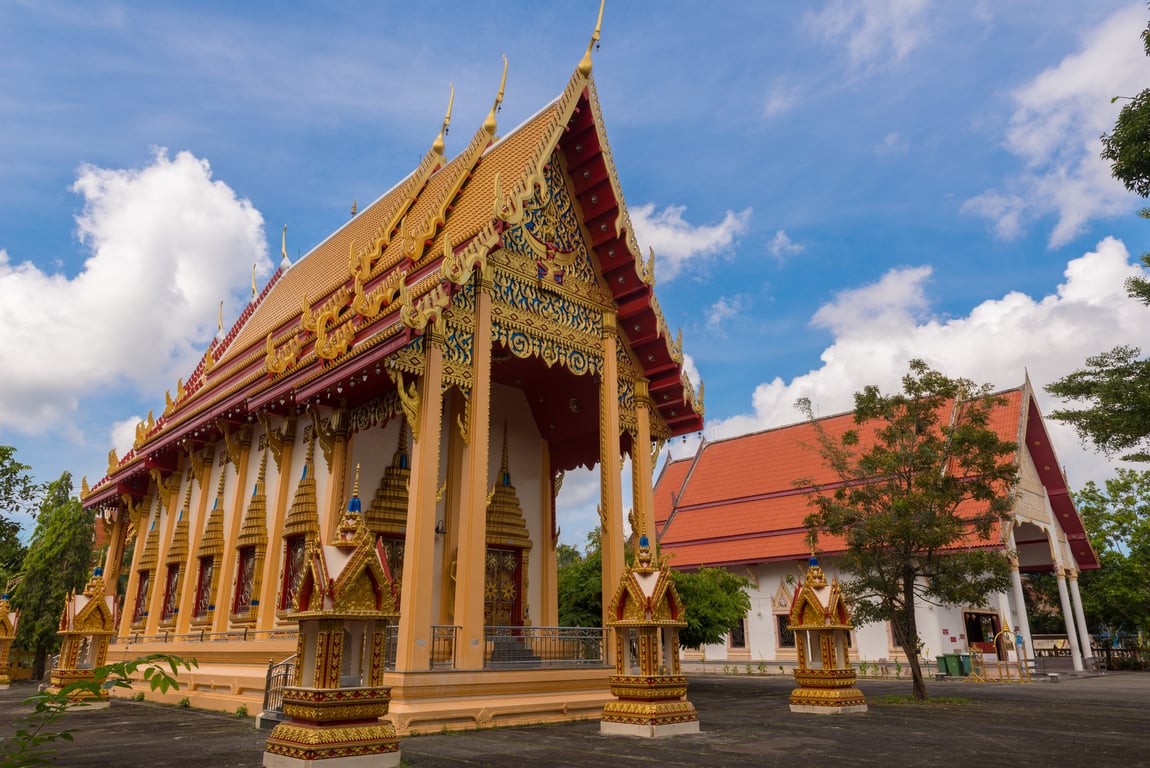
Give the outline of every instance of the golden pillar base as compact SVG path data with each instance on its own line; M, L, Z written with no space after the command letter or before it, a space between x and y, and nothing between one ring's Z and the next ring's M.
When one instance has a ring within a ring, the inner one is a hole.
M795 670L794 675L799 687L792 691L790 698L790 709L794 712L818 714L837 714L867 711L865 696L859 689L855 688L856 674L853 669L808 670Z
M283 695L284 712L290 721L276 725L268 739L263 762L264 768L275 768L317 765L356 768L360 766L399 766L400 758L397 735L391 723L378 719L388 713L390 690L381 686L337 689L286 688Z
M659 737L699 732L697 713L692 703L686 699L687 681L685 676L612 676L610 691L618 699L605 704L600 725L600 733Z
M44 690L51 694L59 694L65 686L78 682L95 682L94 671L87 669L55 669L50 674L50 685ZM105 709L109 706L109 694L107 690L101 688L97 694L77 691L72 693L70 697L73 701L84 702L85 706L77 711Z

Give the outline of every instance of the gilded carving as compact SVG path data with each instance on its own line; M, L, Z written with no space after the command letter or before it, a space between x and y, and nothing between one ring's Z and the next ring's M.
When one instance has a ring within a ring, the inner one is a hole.
M414 441L418 442L419 438L420 414L421 397L417 386L414 381L405 386L401 370L388 368L388 373L394 384L407 421L411 429Z

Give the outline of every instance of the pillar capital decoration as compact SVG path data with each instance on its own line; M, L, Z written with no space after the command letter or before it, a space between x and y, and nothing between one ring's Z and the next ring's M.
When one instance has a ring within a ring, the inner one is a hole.
M339 407L335 408L328 418L321 418L317 407L313 404L307 405L307 412L312 422L312 431L319 443L328 470L330 473L336 442L347 437L347 423L345 401L340 401Z
M180 481L180 472L171 472L166 475L158 468L153 467L150 471L152 479L156 486L158 492L162 498L164 504L167 504L171 497L178 492Z
M421 397L419 389L414 381L405 384L401 370L389 368L388 374L397 389L402 409L412 433L413 439L418 443L420 430Z
M226 448L227 460L238 468L238 463L246 450L251 445L252 433L250 425L244 425L237 429L227 421L221 419L216 423L222 433Z
M611 310L604 310L602 314L602 332L604 336L615 334L617 325L617 316L615 312Z
M273 429L270 425L270 421L266 413L261 413L256 417L265 430L265 434L261 438L261 451L265 440L270 450L277 472L282 471L281 463L285 446L291 444L295 437L296 418L293 414L286 417L282 425Z

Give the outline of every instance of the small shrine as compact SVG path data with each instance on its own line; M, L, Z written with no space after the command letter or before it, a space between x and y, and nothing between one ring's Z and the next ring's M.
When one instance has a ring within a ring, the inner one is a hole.
M67 596L58 632L62 639L58 665L51 671L49 692L58 693L67 685L83 681L95 681L94 668L104 666L110 639L116 632L117 618L115 614L113 597L105 595L103 568L96 567L82 594L77 595L74 590ZM77 693L76 698L87 702L90 708L103 708L108 706L108 693L102 690L97 694Z
M8 674L10 650L14 640L19 619L19 613L12 610L9 601L10 595L4 592L0 597L0 690L9 689L11 680Z
M687 679L680 671L678 630L686 625L685 613L666 564L655 562L647 535L643 534L638 538L637 565L626 567L610 607L606 625L615 629L616 674L610 678L610 693L616 698L604 707L600 727L601 733L658 737L699 732L699 726L695 707L686 699Z
M276 726L268 738L263 764L267 768L286 766L399 766L398 735L390 722L379 720L388 713L391 689L382 685L387 655L388 627L397 618L397 595L383 555L361 514L357 466L353 496L331 546L322 546L315 537L308 540L299 588L293 604L293 615L299 622L295 683L283 690L284 713L288 720Z
M790 711L819 714L834 714L867 711L864 694L856 687L856 673L849 660L849 636L853 628L839 582L835 579L828 583L813 551L805 578L798 585L789 616L790 628L794 632L798 659L794 674L798 687L791 692Z

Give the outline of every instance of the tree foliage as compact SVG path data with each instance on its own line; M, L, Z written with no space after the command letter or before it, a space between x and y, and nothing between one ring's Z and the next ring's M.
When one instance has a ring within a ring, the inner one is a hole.
M1116 476L1107 480L1102 489L1090 481L1074 497L1092 545L1099 558L1101 569L1080 573L1080 581L1084 610L1092 631L1101 626L1113 631L1132 633L1150 632L1150 532L1150 471L1137 471L1119 468Z
M815 421L809 401L799 403L819 434L817 450L841 482L810 497L814 511L805 520L813 538L824 532L843 539L845 548L840 562L849 577L842 586L852 601L857 624L889 620L895 640L910 662L916 699L927 698L918 657L920 646L914 608L921 599L938 604L981 604L987 595L1008 587L1009 563L1000 553L966 545L973 540L995 545L995 525L1010 515L1017 470L1012 458L1016 444L1002 439L990 425L990 415L1004 400L993 396L988 386L946 376L913 359L902 381L902 393L887 395L872 385L855 394L854 422L873 435L873 442L850 429L836 441Z
M13 595L12 604L22 612L15 644L36 654L33 670L34 677L42 676L47 655L59 646L57 630L66 595L73 589L82 589L89 575L94 533L94 514L89 510L84 510L78 499L72 497L72 481L70 473L64 472L58 480L49 483L37 515L37 522L25 560L22 578Z
M558 564L557 589L559 625L564 626L597 627L602 626L601 556L596 529L589 537L585 555L571 545L560 545L557 555Z
M30 474L30 467L16 460L15 455L16 450L13 446L0 445L0 517L4 523L13 522L12 517L18 513L32 511L39 496L40 488L34 483Z
M750 600L746 590L751 584L748 580L721 568L704 567L693 571L671 571L676 590L685 607L687 626L679 631L679 640L683 647L696 649L705 645L719 642L730 630L744 619L751 607Z
M1150 89L1145 89L1128 100L1121 110L1112 131L1101 136L1103 148L1101 158L1110 161L1112 175L1124 184L1126 188L1144 198L1150 196ZM1140 33L1145 51L1150 57L1150 24ZM1123 97L1115 97L1113 101Z
M1129 460L1150 461L1150 360L1140 358L1138 348L1119 346L1110 351L1087 359L1087 368L1072 373L1046 387L1047 391L1058 397L1091 404L1085 409L1057 409L1050 414L1051 418L1071 424L1083 440L1092 442L1108 456L1131 450L1121 458Z

